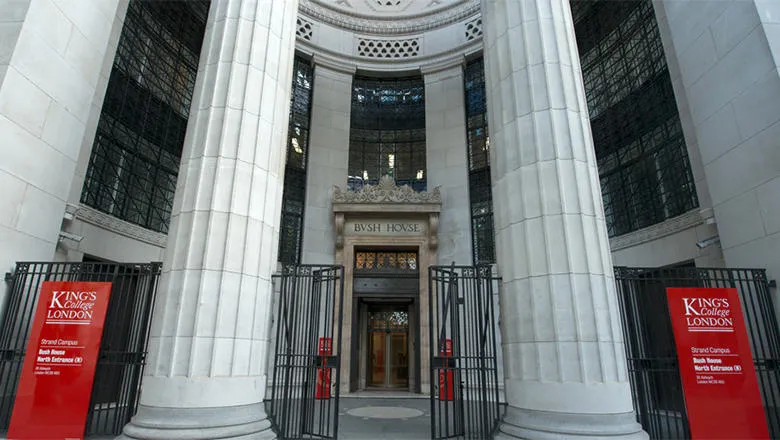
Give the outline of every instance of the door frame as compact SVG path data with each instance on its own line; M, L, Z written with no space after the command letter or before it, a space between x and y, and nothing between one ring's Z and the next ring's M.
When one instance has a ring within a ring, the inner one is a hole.
M390 374L389 361L389 355L385 360L385 375L384 386L369 385L369 373L371 369L371 330L368 319L364 320L361 329L365 336L362 340L366 344L358 348L358 356L363 359L363 365L360 371L364 374L361 378L362 389L381 390L414 390L416 386L415 377L414 371L419 364L415 347L419 345L414 343L415 339L419 334L413 326L414 321L413 316L416 311L414 298L409 297L396 301L380 301L362 300L360 304L366 311L366 318L370 312L370 308L385 305L396 310L406 310L408 322L406 333L407 377L407 387L390 387L388 378ZM385 353L387 354L390 350L391 338L385 337ZM398 331L387 331L386 334L399 333L405 333Z
M359 304L364 295L353 294L354 265L355 249L365 248L391 250L416 249L418 253L418 291L414 294L416 308L414 325L417 332L415 351L416 349L415 385L410 391L429 395L431 388L429 375L421 373L429 370L430 360L428 310L429 297L428 290L428 269L437 259L436 246L432 244L428 235L416 237L393 237L389 239L385 236L343 236L343 246L337 249L336 262L345 266L345 291L343 307L343 325L342 353L350 358L344 360L346 368L342 370L340 378L343 390L353 392L361 389L360 372L363 364L354 348L360 342L362 325Z

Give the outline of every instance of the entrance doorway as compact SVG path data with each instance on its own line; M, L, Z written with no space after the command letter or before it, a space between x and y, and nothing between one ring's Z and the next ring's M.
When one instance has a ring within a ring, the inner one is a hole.
M407 391L415 393L421 392L420 367L420 275L418 267L418 252L413 249L357 249L355 256L352 283L352 311L351 340L355 342L348 348L351 352L350 365L350 391L369 390Z
M369 350L367 386L373 388L409 388L409 318L408 305L386 305L378 306L370 305L368 313L368 334Z

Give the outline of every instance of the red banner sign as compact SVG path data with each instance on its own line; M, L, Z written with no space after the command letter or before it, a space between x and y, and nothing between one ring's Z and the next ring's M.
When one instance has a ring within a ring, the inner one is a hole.
M667 295L677 349L679 363L692 439L770 439L765 414L757 381L749 342L737 290L732 288L668 288Z
M11 422L7 436L8 440L34 439L39 440L60 440L83 439L85 425L111 287L110 282L43 282L26 352L19 386L14 404Z

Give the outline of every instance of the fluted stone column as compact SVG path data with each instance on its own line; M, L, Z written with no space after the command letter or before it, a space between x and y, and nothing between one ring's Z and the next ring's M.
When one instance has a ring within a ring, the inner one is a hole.
M274 437L263 409L272 284L270 279L276 261L293 53L297 0L213 0L207 27L182 160L162 278L154 311L149 351L138 414L124 430L125 439L253 439Z
M495 212L497 258L503 281L501 296L501 323L507 408L499 437L537 439L596 438L648 438L634 419L619 314L594 152L571 15L568 0L483 0L484 39L491 139L491 164Z

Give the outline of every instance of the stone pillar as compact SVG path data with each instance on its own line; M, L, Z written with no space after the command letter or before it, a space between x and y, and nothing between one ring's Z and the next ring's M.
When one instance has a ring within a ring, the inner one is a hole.
M302 262L309 264L332 264L335 260L335 233L331 201L332 190L333 186L346 187L348 168L352 83L355 67L343 66L325 62L315 55L314 83L311 110L311 124L307 173L306 203L304 224Z
M469 193L463 67L460 63L454 66L429 72L424 71L426 108L427 170L427 180L429 190L441 185L443 198L438 231L438 255L437 264L449 264L454 263L467 265L472 263L472 244Z
M274 438L263 408L269 340L269 320L272 291L271 275L276 263L291 80L297 1L257 0L213 0L209 16L177 188L163 273L153 315L148 364L144 375L139 412L124 430L124 438L147 439Z
M53 260L83 140L94 136L91 120L94 100L102 100L108 77L101 70L106 59L110 66L127 6L118 0L104 0L88 6L81 2L63 2L48 0L14 0L0 2L0 157L0 274L11 271L16 261L48 261ZM6 284L0 287L0 317L6 302Z
M500 312L507 409L499 438L553 439L588 438L642 439L647 437L634 418L621 327L594 152L572 20L568 0L483 0L484 41L491 144L491 164L495 212L497 258L503 281Z
M780 246L780 160L777 140L780 135L780 56L780 2L772 0L756 0L733 2L680 2L669 0L658 0L654 2L667 57L674 56L679 67L679 80L675 84L678 106L690 112L708 189L726 265L730 267L751 267L766 268L769 279L780 278L780 261L777 257Z

